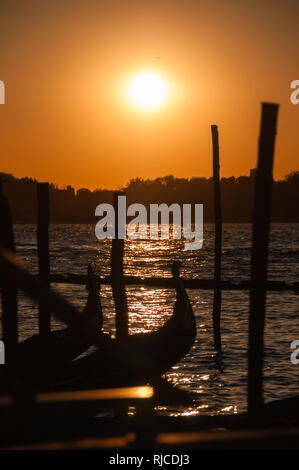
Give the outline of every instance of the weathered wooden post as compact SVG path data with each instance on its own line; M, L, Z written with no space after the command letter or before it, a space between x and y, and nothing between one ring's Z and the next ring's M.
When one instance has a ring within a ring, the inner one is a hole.
M259 142L258 161L255 185L253 219L253 234L251 268L250 304L249 325L248 373L248 410L250 417L255 419L259 417L263 410L263 379L264 335L266 292L267 268L270 225L271 200L272 186L272 175L278 108L278 104L266 103L262 103L262 113Z
M218 129L216 125L211 125L213 153L213 177L214 199L215 236L215 241L214 245L215 249L214 266L214 288L213 311L213 323L214 345L215 350L220 351L221 349L221 327L220 323L221 319L221 262L222 240L222 213L221 202L220 179L219 148Z
M38 252L39 276L48 286L50 289L50 266L49 243L49 183L37 183L38 212L37 223L37 238ZM42 338L47 338L51 331L50 316L51 312L48 306L45 302L39 302L39 333Z
M115 323L116 327L116 337L120 339L128 335L128 315L127 302L124 279L123 272L124 242L126 228L123 224L119 217L119 204L123 204L125 193L117 190L114 194L115 226L115 236L112 241L111 264L111 280L113 296L115 305L116 315Z
M3 339L5 350L5 362L9 367L13 364L16 358L16 351L18 340L18 315L17 290L11 281L7 279L4 274L1 279L2 315L2 323ZM12 215L8 201L4 195L2 185L4 181L0 181L0 216L1 220L0 239L0 245L14 253L15 249Z

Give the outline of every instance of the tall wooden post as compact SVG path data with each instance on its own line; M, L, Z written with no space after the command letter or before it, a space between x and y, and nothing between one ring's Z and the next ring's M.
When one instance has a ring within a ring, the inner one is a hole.
M248 411L250 416L255 419L259 417L263 410L263 368L264 346L264 331L268 251L270 227L271 196L272 190L272 175L278 108L278 104L262 103L262 113L259 142L258 161L256 175L254 201L253 224L253 236L251 266L250 311L249 318L249 339L248 362Z
M111 281L116 313L116 318L115 322L116 326L116 337L120 339L128 335L128 315L127 302L124 279L123 272L124 242L125 233L124 228L119 222L119 197L122 204L121 196L125 196L124 192L116 191L114 195L115 225L115 236L112 241L111 264Z
M3 339L5 350L5 363L9 366L13 365L16 358L16 352L18 340L18 315L17 290L14 286L13 283L3 276L0 280L1 286L2 308L2 323ZM8 202L3 192L2 185L3 182L0 181L0 216L1 222L0 227L0 245L14 253L15 249L12 215Z
M38 212L37 223L37 238L38 252L39 276L48 286L50 289L50 266L49 243L49 183L37 183ZM43 339L47 338L49 336L51 328L50 321L50 310L47 304L39 301L39 333Z
M214 277L214 288L213 311L213 324L214 346L215 350L220 351L221 349L221 328L220 324L221 318L221 262L222 240L222 213L221 202L220 179L219 148L218 129L216 125L212 125L211 128L212 134L213 156L213 176L214 198L215 238Z

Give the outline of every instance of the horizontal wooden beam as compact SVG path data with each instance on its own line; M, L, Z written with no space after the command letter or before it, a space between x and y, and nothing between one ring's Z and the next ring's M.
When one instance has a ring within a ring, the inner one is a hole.
M35 404L50 403L81 402L79 401L99 401L129 399L144 399L153 397L154 391L151 386L138 386L134 387L113 388L107 389L82 390L74 391L66 391L39 393L32 397ZM15 397L11 395L2 395L0 398L0 407L4 405L11 405L15 403Z
M175 283L172 278L153 277L145 278L134 276L124 276L125 284L128 285L139 285L151 287L170 288L175 288ZM72 284L85 285L87 282L87 276L78 274L62 274L58 273L56 274L51 274L50 277L51 282L61 284ZM189 289L193 289L214 290L214 279L183 279L185 287ZM267 291L295 291L299 292L299 282L288 283L281 281L267 281ZM250 281L243 280L237 283L230 281L221 281L221 289L226 290L234 290L241 291L250 289ZM102 278L98 277L101 284L106 285L112 284L110 276Z
M21 403L12 395L4 395L0 396L0 413L1 419L10 419L23 417L38 418L47 416L51 417L72 416L88 416L89 413L95 414L100 411L111 407L115 408L119 405L134 406L139 406L146 403L151 404L154 394L154 389L150 386L137 386L135 387L129 387L105 389L66 391L39 393L32 395L31 400Z

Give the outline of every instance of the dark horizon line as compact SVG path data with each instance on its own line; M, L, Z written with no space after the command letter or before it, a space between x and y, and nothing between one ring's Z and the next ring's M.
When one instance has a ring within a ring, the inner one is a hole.
M198 179L199 180L209 180L213 179L213 176L205 177L207 176L199 176L181 177L170 174L159 176L152 178L145 178L140 176L136 176L129 179L125 185L114 188L110 188L98 187L94 189L86 187L80 187L76 188L70 184L63 183L61 186L58 184L50 181L40 180L36 178L28 176L24 176L18 177L11 173L1 172L0 170L0 182L7 182L11 179L16 180L27 180L31 181L35 183L47 182L48 184L56 189L62 190L66 190L68 188L72 189L76 193L81 190L87 190L91 192L102 191L114 192L115 191L125 190L129 186L131 182L135 181L150 182L162 180L168 178L172 178L175 180L180 180L189 181ZM254 178L256 168L252 168L254 169L250 169L249 174L245 175L241 175L222 176L219 180L224 180L246 178ZM299 173L299 170L292 170L282 178L278 179L273 179L274 182L281 182L286 181L289 176Z

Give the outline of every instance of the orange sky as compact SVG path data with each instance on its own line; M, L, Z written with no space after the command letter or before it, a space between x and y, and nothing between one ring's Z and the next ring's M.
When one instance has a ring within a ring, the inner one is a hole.
M151 178L168 174L184 177L211 175L211 147L210 124L218 124L220 133L221 171L222 176L246 174L256 163L261 101L280 102L274 177L279 178L298 168L299 142L298 135L299 107L290 103L290 82L298 78L299 2L295 0L208 0L153 0L149 1L119 0L0 0L0 79L6 84L6 104L0 106L1 171L57 183L89 188L104 187L114 188L125 184L130 178L138 176ZM172 87L172 97L162 109L143 113L129 104L123 94L123 86L132 75L145 69L151 69L162 75Z

